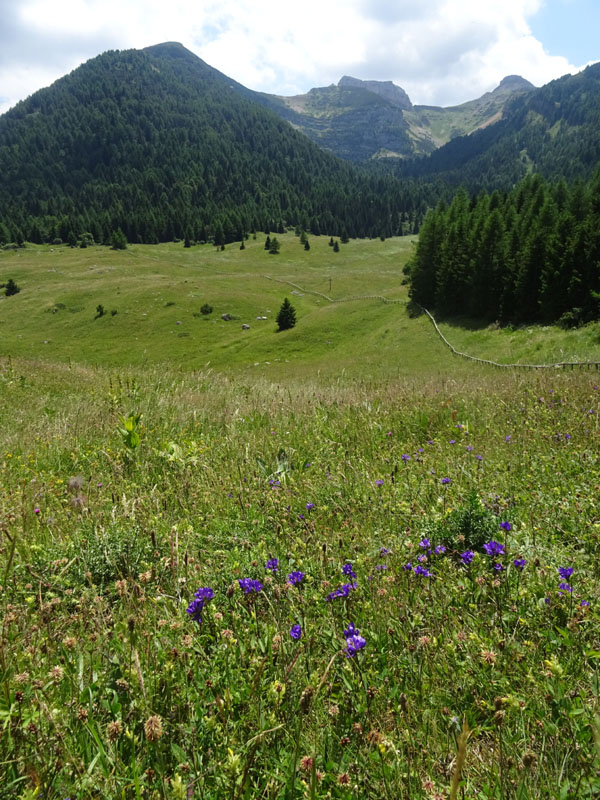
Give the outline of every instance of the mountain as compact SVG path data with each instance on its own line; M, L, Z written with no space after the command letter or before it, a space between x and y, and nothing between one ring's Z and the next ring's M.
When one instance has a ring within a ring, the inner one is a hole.
M493 125L484 125L467 137L457 137L425 158L411 160L395 167L393 171L400 176L440 180L449 185L463 184L473 190L500 188L509 189L527 174L538 173L549 179L565 179L569 181L589 178L600 162L600 63L596 63L577 74L564 76L537 89L511 95L511 86L520 85L520 79L511 76L491 94L490 103L495 93L506 93L507 97L500 119Z
M260 94L253 96L256 101L267 105L320 146L347 160L358 162L381 159L409 158L430 153L458 136L466 135L499 120L508 101L513 95L531 91L536 87L519 76L507 76L493 92L488 92L478 99L453 107L414 106L404 90L390 81L365 81L345 75L336 85L311 89L307 94L289 97Z
M178 43L165 43L141 50L111 51L90 60L48 88L39 91L0 117L0 239L67 240L89 231L96 241L105 241L120 226L130 241L150 242L177 238L237 240L250 230L279 230L290 225L317 232L363 236L397 232L405 202L393 177L371 175L324 152L269 109L256 102L254 93L217 71Z

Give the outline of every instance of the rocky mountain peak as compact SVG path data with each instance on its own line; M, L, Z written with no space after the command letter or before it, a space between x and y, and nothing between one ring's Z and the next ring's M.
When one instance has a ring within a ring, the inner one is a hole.
M412 104L409 97L406 92L391 81L381 81L369 80L365 81L349 76L343 76L338 83L338 87L354 87L363 88L376 94L382 97L392 104L403 110L412 110Z

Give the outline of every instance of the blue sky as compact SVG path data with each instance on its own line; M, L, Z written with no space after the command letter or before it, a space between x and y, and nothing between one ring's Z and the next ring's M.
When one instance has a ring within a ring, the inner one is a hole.
M0 0L0 112L108 49L141 48L164 41L178 41L215 68L252 89L283 95L302 94L311 88L336 83L343 74L365 79L391 80L406 90L414 103L448 106L471 100L496 87L505 75L519 74L539 86L600 58L600 46L595 42L600 25L600 0L303 0L302 5L270 0L43 0Z
M600 0L546 0L541 10L530 18L530 26L533 34L544 46L551 55L562 55L575 64L582 64L600 59Z

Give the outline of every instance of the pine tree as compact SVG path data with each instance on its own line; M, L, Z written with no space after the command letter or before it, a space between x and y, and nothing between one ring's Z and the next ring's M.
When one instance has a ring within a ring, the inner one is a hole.
M333 244L333 252L339 252L339 244L337 240L335 240L335 242Z
M278 327L278 331L281 331L293 328L296 323L296 314L295 310L291 305L289 299L285 298L279 311L276 320Z

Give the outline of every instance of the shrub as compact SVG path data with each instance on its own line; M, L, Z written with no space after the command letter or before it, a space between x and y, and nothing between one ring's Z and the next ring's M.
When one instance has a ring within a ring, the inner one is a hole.
M210 304L206 303L205 303L201 306L200 310L203 315L209 315L213 312L213 308Z
M11 277L10 277L5 285L5 296L10 296L15 295L21 291L20 287L19 287Z

